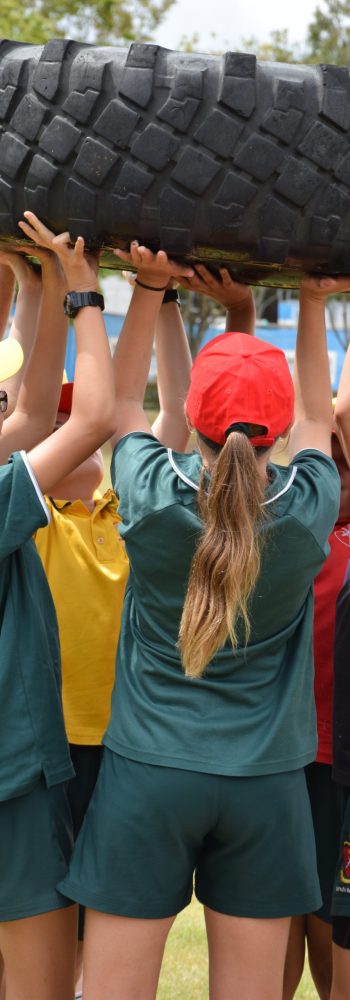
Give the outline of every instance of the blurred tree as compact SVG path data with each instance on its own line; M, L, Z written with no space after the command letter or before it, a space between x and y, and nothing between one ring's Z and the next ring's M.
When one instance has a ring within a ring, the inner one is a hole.
M184 323L189 342L192 358L195 358L201 346L203 337L208 328L212 327L218 320L222 319L222 323L218 324L219 328L216 333L222 332L225 328L226 314L225 308L207 296L180 288L181 310Z
M303 44L290 42L288 29L272 31L267 42L261 43L254 37L243 40L243 48L247 51L255 53L259 59L280 62L325 63L348 66L350 59L350 0L320 0L320 3L316 6L310 22L306 29L306 38Z
M217 334L224 331L226 320L226 312L223 306L206 296L198 293L188 291L180 287L181 310L186 331L189 341L192 358L194 359L200 349L204 335L209 328L214 328ZM257 286L253 288L257 316L257 320L264 320L271 325L278 322L278 302L283 294L282 290L271 287Z
M339 344L345 354L350 342L350 325L349 304L347 298L343 295L339 295L330 297L327 302L327 311L330 328Z
M316 63L327 63L345 66L349 66L350 50L350 0L322 0L321 5L317 6L307 29L306 46L306 61Z
M242 40L242 46L244 51L251 52L255 54L259 60L277 62L297 62L301 60L298 54L298 46L290 42L288 29L271 31L269 40L261 44L255 36Z
M54 37L72 37L86 43L125 45L134 40L143 41L152 39L152 34L177 0L132 0L87 0L30 0L23 6L16 0L1 0L0 19L0 36L17 41L42 44Z

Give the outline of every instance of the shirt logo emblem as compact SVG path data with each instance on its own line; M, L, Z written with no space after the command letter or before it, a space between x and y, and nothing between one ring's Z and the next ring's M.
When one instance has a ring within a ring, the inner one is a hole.
M343 865L340 871L340 879L342 883L350 884L350 842L346 840L343 844Z
M335 538L343 544L350 548L350 523L340 528L335 532Z

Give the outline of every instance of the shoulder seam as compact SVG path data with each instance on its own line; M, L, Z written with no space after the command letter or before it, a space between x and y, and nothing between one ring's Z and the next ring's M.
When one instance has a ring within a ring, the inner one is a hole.
M35 476L30 464L28 457L25 451L21 450L20 455L33 485L38 498L44 511L47 520L48 525L51 520L51 516L50 512Z

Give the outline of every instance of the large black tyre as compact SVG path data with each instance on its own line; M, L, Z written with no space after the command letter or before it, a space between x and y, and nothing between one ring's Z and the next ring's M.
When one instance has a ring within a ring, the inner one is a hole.
M0 44L0 236L18 235L17 222L29 207L57 231L68 228L72 236L81 233L94 245L112 246L135 237L178 256L231 263L233 271L250 280L276 284L297 282L302 271L348 272L350 265L350 70L331 66L313 67L258 63L253 55L229 53L222 57L173 52L148 44L133 44L128 52L106 47L101 48L55 39L42 47L4 41Z

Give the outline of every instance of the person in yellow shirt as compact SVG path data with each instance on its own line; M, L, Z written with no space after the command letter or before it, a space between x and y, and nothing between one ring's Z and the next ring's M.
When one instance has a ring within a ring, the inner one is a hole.
M56 486L53 497L45 497L51 516L49 530L39 529L34 538L48 578L58 617L62 662L64 714L67 734L74 762L74 748L100 746L109 718L109 708L111 688L114 681L115 659L125 587L128 573L128 560L118 530L119 520L117 495L110 489L102 496L97 494L103 478L104 470L102 455L99 450L68 477ZM73 383L65 383L62 388L57 424L65 422L70 413Z

